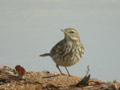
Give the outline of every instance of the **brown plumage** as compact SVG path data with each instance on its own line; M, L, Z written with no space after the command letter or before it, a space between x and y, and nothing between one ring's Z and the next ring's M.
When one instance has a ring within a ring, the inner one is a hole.
M71 66L77 63L82 57L84 53L84 48L81 42L80 41L79 35L77 31L73 28L66 28L65 30L61 30L64 32L65 38L59 42L51 49L50 53L46 53L39 56L48 56L52 57L53 60L56 64L56 66L61 73L62 74L61 70L60 70L59 66L64 66L67 71L68 75L70 76L69 72L66 67Z

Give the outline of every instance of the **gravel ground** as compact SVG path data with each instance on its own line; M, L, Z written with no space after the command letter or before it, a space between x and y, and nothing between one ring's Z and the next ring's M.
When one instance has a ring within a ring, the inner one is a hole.
M6 68L3 69L4 68L0 69L0 90L120 90L120 85L116 80L112 82L106 82L94 79L90 79L88 82L88 85L79 85L77 88L76 85L77 84L83 79L81 78L76 76L72 76L70 77L66 75L60 75L59 73L55 73L43 72L42 73L38 72L32 72L26 71L23 76L19 75L18 76L19 72L17 72L17 74L15 69L9 69L11 68L6 69Z

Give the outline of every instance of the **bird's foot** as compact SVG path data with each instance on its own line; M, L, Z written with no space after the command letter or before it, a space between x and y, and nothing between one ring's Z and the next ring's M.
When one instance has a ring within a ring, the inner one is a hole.
M62 75L66 76L70 76L72 75L62 73L60 72L54 72L55 75Z

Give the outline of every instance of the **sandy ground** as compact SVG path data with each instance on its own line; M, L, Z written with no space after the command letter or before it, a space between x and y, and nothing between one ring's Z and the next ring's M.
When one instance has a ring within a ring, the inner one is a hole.
M14 69L9 69L11 68L6 69L2 69L4 68L0 69L0 90L120 90L120 84L116 81L110 82L106 82L94 79L92 79L88 80L88 85L84 85L84 83L82 86L82 84L77 87L76 84L77 84L84 78L82 78L75 76L60 75L59 73L51 73L47 71L48 72L41 72L43 73L37 72L31 72L27 71L24 73L18 73L20 72L14 73L17 71ZM20 75L22 76L18 75L19 74L22 74Z

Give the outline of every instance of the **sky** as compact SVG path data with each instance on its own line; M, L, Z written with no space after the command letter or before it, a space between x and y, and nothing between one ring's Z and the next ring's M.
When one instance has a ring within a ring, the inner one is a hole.
M61 29L69 28L74 28L78 31L82 44L84 45L85 51L83 58L76 64L68 68L70 73L77 76L82 77L84 76L86 71L87 65L89 65L90 69L91 78L96 78L100 80L107 81L111 81L116 80L120 81L120 70L119 72L120 66L120 1L118 0L73 0L17 0L0 0L0 66L5 65L13 68L17 65L23 66L26 70L38 72L47 71L54 72L58 72L55 64L50 57L39 57L39 55L50 51L53 46L58 42L64 38L64 35ZM63 72L66 73L65 69L62 67L60 67Z

